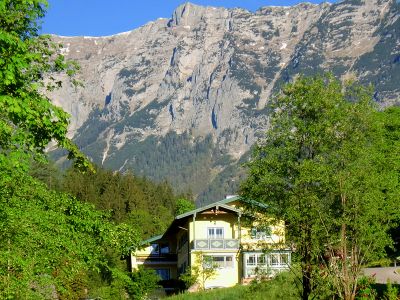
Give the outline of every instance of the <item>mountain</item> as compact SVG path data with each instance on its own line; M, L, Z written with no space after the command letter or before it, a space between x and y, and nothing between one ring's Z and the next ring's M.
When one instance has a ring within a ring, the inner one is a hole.
M301 73L308 75L330 70L340 78L356 78L366 84L372 83L375 89L374 98L382 105L392 105L400 102L400 0L346 0L333 4L325 3L318 5L304 3L289 7L263 7L253 13L240 8L232 9L199 6L189 3L181 5L174 11L171 19L159 19L132 31L105 37L68 37L54 36L53 39L63 45L61 52L68 58L79 62L81 69L78 79L84 83L84 87L74 87L66 77L58 75L64 82L64 86L49 97L72 115L70 135L83 151L95 162L107 168L122 171L133 170L135 174L144 175L160 181L168 180L180 191L192 190L201 204L235 192L245 171L240 165L248 159L251 145L268 130L268 110L266 106L270 98L278 92L281 85Z

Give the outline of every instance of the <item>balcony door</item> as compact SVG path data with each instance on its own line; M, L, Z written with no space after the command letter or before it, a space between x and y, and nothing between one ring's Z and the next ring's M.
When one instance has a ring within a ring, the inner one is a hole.
M208 239L223 239L224 237L224 231L222 227L209 227L208 230Z

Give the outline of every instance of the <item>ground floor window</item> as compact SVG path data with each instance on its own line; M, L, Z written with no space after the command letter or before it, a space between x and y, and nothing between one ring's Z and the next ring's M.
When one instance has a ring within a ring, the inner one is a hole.
M205 263L207 267L215 266L217 268L232 268L234 267L233 256L224 255L216 256L218 255L213 256L209 255L206 255L204 259Z
M170 270L167 268L158 268L160 269L155 269L155 272L160 276L161 280L169 280L170 278Z
M244 273L245 278L254 276L258 274L261 275L272 275L280 270L287 269L289 266L291 257L289 251L277 251L273 252L266 253L258 252L249 252L243 253Z
M178 275L185 273L187 266L187 262L185 261L179 266L178 271Z

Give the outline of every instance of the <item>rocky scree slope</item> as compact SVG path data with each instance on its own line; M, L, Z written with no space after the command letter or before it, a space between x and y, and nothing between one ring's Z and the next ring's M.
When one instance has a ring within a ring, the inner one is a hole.
M225 194L235 193L244 171L239 165L248 159L250 147L268 129L268 100L278 91L281 85L301 73L309 75L328 70L341 78L357 77L361 82L375 85L375 99L384 106L399 102L400 62L400 5L398 0L347 0L334 4L325 3L318 5L304 3L289 7L263 7L254 13L241 9L230 9L199 6L189 3L180 6L174 11L171 19L158 19L130 32L104 37L66 37L54 36L54 40L63 44L62 52L67 58L78 61L82 68L79 78L85 87L76 88L65 78L59 75L64 82L63 88L50 95L51 99L72 115L70 134L85 153L98 164L119 171L133 170L136 174L170 182L180 191L193 191L201 204L220 199Z

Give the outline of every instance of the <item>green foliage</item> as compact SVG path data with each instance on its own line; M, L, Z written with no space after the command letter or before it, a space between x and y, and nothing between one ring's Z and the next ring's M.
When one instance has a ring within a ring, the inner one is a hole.
M22 1L10 0L5 0L0 3L0 136L0 163L6 160L12 162L13 167L26 169L27 165L21 159L36 153L41 153L51 140L55 140L60 146L68 150L70 158L74 158L77 166L83 168L91 166L75 145L66 137L69 117L63 110L50 103L49 99L43 95L42 90L50 90L60 86L61 82L56 81L50 77L46 82L42 79L46 73L63 71L72 76L77 69L76 64L64 60L62 56L56 54L59 46L51 42L50 36L38 36L38 20L44 16L47 1L41 0Z
M129 224L141 233L143 238L147 238L163 232L173 218L176 207L176 197L170 185L165 182L157 184L143 177L137 177L130 173L125 174L97 168L95 173L82 173L73 168L66 171L62 180L63 190L75 196L82 201L92 203L99 210L111 212L112 219L118 223L124 222Z
M197 252L195 256L195 262L190 269L191 274L193 278L184 283L188 284L190 281L194 281L199 284L199 288L204 291L207 280L211 279L216 276L217 272L218 266L213 260L213 257L206 255L202 252Z
M83 203L67 195L49 190L44 185L23 174L5 173L1 168L0 185L0 200L1 204L0 213L0 237L3 242L0 245L0 299L27 298L32 299L44 297L45 293L55 293L63 299L76 299L82 296L87 286L88 274L90 270L98 270L107 265L104 254L104 249L111 248L123 255L128 243L130 248L139 244L139 238L135 233L123 226L116 226L109 222L105 214L95 210L92 205Z
M185 286L185 289L188 289L196 283L198 279L196 276L197 275L193 272L192 271L190 267L186 269L184 273L182 273L179 277L179 279L183 281Z
M398 299L399 291L397 287L392 284L390 280L389 280L386 286L386 290L384 293L383 299L386 300L396 300Z
M62 188L62 173L55 164L50 161L44 160L33 160L30 164L29 173L32 177L46 184L47 187L51 190L56 190L60 191Z
M177 216L185 213L195 209L195 205L194 202L184 198L180 198L176 200L176 206L174 215Z
M201 187L205 186L209 179L209 170L213 163L212 158L218 156L218 152L214 154L215 148L211 136L194 141L187 133L180 135L171 132L162 137L157 137L151 136L142 141L133 140L126 144L118 150L118 156L112 156L104 162L104 166L112 168L119 167L125 164L125 169L133 169L136 175L146 176L156 181L161 181L167 179L175 187L178 192L184 192L191 189L195 194L199 192ZM132 157L136 157L133 161Z
M169 298L172 300L215 300L213 299L224 300L238 299L245 300L293 300L298 299L296 284L296 278L290 273L285 272L277 275L274 279L260 282L253 282L247 286L238 285L234 287L203 291L196 293L188 293L182 294L175 296Z
M247 299L252 299L250 295L263 295L261 294L267 295L265 299L298 299L298 291L296 287L296 280L295 276L291 273L287 272L283 272L278 274L273 280L255 281L250 284L250 288L246 296Z
M73 143L66 137L69 118L68 114L51 103L44 93L59 87L63 84L50 75L55 73L64 72L71 77L79 69L75 63L67 61L58 53L61 46L53 43L49 36L38 36L38 23L45 13L47 0L5 0L0 2L0 238L0 299L79 299L86 298L95 273L104 275L118 273L128 275L121 269L114 266L115 259L107 256L108 249L114 255L123 256L138 245L140 239L136 232L125 224L116 225L110 221L108 214L95 210L92 204L83 203L68 195L51 189L61 187L60 178L54 176L55 168L37 161L44 162L44 149L52 140L68 151L68 159L75 159L75 166L81 170L91 169L91 165ZM108 286L104 285L104 290L113 291L124 299L127 285L116 276L108 281ZM46 182L47 186L30 176L28 173Z
M172 220L181 200L175 200L178 198L188 202L187 206L192 202L185 200L184 196L175 195L172 190L171 186L165 182L157 184L143 177L137 177L130 173L125 174L97 168L95 173L83 173L73 168L69 169L63 174L51 163L38 162L34 161L32 165L30 173L36 178L43 182L50 188L57 189L75 196L81 201L94 204L96 208L111 214L111 219L118 223L126 223L133 227L136 231L141 233L143 239L162 233Z
M75 140L82 150L92 158L95 163L101 164L106 168L115 170L120 169L122 173L130 169L136 176L144 176L156 182L161 182L167 178L169 183L174 187L174 191L178 193L185 193L189 191L195 195L202 194L199 198L204 199L207 204L223 198L225 194L236 194L238 183L229 180L236 174L237 165L233 163L225 152L218 149L210 136L193 140L189 133L177 134L171 131L162 137L150 136L143 140L134 137L128 141L119 149L111 147L109 153L119 153L115 155L109 155L102 164L102 155L105 145L103 139L98 139L98 133L111 125L92 116L82 126L79 134ZM214 182L212 190L202 190L216 177L213 175L231 163L228 171L218 177L218 182ZM123 126L133 126L129 123ZM108 113L103 110L103 114ZM227 133L227 138L231 135Z
M158 282L160 281L160 277L156 274L154 270L148 269L140 268L137 270L132 272L130 276L131 280L128 286L127 292L133 299L138 300L145 299L148 294L155 289L159 287Z
M358 288L356 298L358 300L370 300L376 299L377 293L373 286L375 282L375 278L371 277L362 276L362 277L358 279Z
M152 237L156 235L162 234L167 228L172 221L173 217L170 211L163 207L155 207L154 211L151 211L151 208L135 210L130 213L126 222L132 226L136 230L141 233L141 234L144 239Z
M385 255L385 247L390 246L392 242L388 234L389 229L395 227L399 217L396 206L399 189L398 166L399 162L398 141L391 137L398 136L398 127L394 128L392 134L387 131L389 124L382 121L388 112L378 112L373 103L370 89L351 83L343 84L329 75L323 77L309 78L301 77L293 83L287 85L282 89L282 94L273 101L271 107L272 112L271 127L266 138L255 147L252 160L249 164L249 177L242 186L242 194L246 197L266 203L270 214L286 223L288 245L294 245L299 258L303 291L302 299L308 299L318 287L319 265L324 264L333 288L337 291L340 297L353 299L362 265Z

